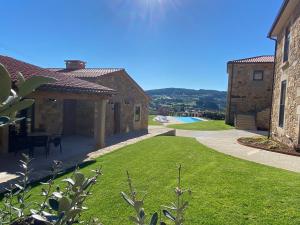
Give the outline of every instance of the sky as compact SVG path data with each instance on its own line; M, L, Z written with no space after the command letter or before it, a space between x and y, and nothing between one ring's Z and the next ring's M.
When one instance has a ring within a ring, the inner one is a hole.
M261 55L274 54L274 42L267 38L267 34L278 12L283 0L137 0L0 0L1 5L0 36L0 54L9 56L43 67L64 67L64 59L79 59L87 62L87 67L103 67L124 68L145 90L172 87L200 89L227 90L226 62L230 60Z

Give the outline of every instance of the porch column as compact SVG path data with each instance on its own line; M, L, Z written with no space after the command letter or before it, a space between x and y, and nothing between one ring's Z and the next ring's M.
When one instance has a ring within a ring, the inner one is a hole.
M3 127L1 127L0 130L0 153L8 153L9 149L9 127L7 126Z
M94 130L94 136L97 148L101 148L105 147L105 129L106 107L107 101L102 99L103 100L97 100L99 101L95 102L95 111Z

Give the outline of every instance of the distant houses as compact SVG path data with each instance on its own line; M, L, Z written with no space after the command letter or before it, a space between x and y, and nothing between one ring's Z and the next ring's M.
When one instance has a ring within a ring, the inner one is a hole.
M229 81L226 123L232 123L238 126L239 113L251 115L255 117L254 123L256 128L259 128L258 117L259 110L263 110L263 107L257 109L255 105L261 105L260 100L266 99L266 106L271 105L271 111L267 120L270 121L270 136L274 139L282 142L293 148L299 148L300 140L300 43L300 0L285 0L270 30L268 37L276 42L275 55L273 76L267 75L271 73L272 69L272 63L270 58L269 66L266 65L264 69L259 69L256 65L252 64L253 68L249 68L249 64L237 63L238 61L232 61L228 63L228 67ZM252 78L260 78L269 80L263 86L261 82L248 82ZM238 64L240 68L233 69ZM263 74L258 70L264 70ZM259 58L264 60L267 58Z
M105 147L108 138L114 135L138 131L144 133L148 131L148 110L149 98L142 89L128 74L124 69L86 68L86 63L79 60L66 60L66 68L52 69L46 69L6 56L0 56L0 63L4 65L12 76L12 80L16 83L18 71L22 73L26 79L37 75L42 76L53 77L57 79L55 83L44 85L37 89L29 98L35 99L35 104L30 108L22 111L19 116L26 118L18 124L7 127L0 128L0 153L14 152L25 149L33 145L33 136L36 137L39 133L39 145L43 141L46 148L48 144L48 141L55 137L63 138L69 136L76 138L80 136L94 139L95 149Z

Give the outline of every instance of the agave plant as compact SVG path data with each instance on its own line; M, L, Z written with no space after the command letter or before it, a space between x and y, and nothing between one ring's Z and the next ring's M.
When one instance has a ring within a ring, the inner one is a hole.
M15 88L12 88L12 82L11 77L9 73L5 67L0 63L0 127L8 124L13 123L22 118L16 118L18 112L31 106L35 101L31 99L23 99L27 96L34 91L39 87L44 84L52 83L56 81L56 79L47 77L39 76L34 76L25 80L24 76L20 72L17 74L18 78Z

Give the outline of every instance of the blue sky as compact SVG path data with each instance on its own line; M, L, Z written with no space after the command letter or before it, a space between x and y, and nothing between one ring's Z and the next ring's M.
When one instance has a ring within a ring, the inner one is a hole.
M2 7L0 25L1 29L0 44L0 54L11 56L42 67L64 67L64 59L81 59L88 62L87 67L125 67L132 77L145 89L149 89L169 87L181 87L185 88L227 90L227 83L226 64L228 60L274 53L274 42L265 38L283 0L132 0L0 0Z

